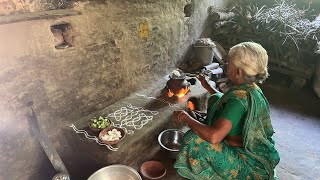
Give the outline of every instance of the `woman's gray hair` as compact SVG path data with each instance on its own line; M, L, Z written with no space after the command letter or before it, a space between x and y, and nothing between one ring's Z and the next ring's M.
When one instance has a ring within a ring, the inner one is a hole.
M257 82L261 83L269 76L268 69L268 57L267 52L260 44L253 42L243 42L232 47L229 52L228 55L231 62L238 68L244 71L245 75L245 78L247 82Z

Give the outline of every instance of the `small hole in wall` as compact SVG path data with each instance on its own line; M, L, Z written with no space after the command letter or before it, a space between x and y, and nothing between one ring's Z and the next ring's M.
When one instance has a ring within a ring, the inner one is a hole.
M193 5L191 4L187 4L186 6L185 4L184 11L185 17L191 17L193 10Z
M52 25L51 27L51 31L54 37L54 45L56 49L64 49L72 46L71 38L69 38L70 36L71 25L68 23L64 23L62 24Z

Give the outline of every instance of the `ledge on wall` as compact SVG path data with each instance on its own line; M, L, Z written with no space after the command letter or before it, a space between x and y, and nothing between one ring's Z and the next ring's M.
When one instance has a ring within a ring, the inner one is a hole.
M72 16L81 15L81 12L73 10L67 9L62 9L58 10L54 10L38 12L29 13L12 15L2 16L0 16L0 25L13 23L25 21L29 21L43 19L51 19L63 17L68 16Z

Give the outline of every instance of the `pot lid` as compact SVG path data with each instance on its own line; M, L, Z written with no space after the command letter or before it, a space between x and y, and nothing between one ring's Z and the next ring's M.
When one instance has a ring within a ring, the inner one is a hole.
M187 74L183 73L180 69L176 69L174 70L169 74L169 78L172 79L185 79L186 75Z

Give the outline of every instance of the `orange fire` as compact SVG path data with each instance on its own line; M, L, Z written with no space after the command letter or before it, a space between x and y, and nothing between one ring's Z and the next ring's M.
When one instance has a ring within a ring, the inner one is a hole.
M169 88L168 90L168 96L170 97L174 96L174 94Z
M180 93L174 94L169 88L168 91L168 96L171 97L175 95L180 98L184 96L188 93L189 89L189 87L184 87L186 88L182 88L179 92Z
M175 96L178 96L180 98L184 96L188 93L189 89L189 87L185 87L187 88L182 88L178 94Z
M192 101L188 101L187 106L189 109L193 111L194 109L195 111L195 106L193 102Z

